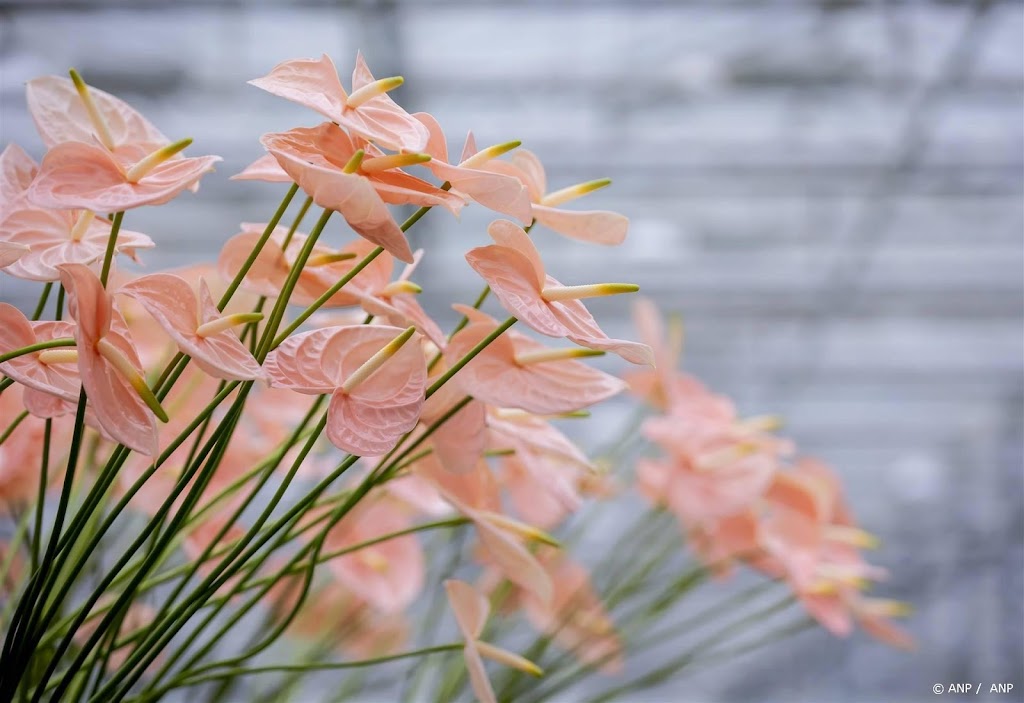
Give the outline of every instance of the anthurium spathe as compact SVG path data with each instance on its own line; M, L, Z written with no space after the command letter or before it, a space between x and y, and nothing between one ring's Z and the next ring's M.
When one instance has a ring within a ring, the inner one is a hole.
M6 268L6 272L18 278L41 281L55 281L59 279L59 267L64 264L75 263L86 265L98 272L111 234L112 223L88 210L51 210L34 207L20 207L0 223L0 237L10 244L25 246L27 252ZM147 235L121 228L115 246L115 251L124 254L137 261L136 250L153 248L154 243Z
M293 180L321 207L339 212L358 234L406 263L413 263L412 252L405 236L385 204L401 205L442 206L456 215L465 204L461 198L401 171L399 167L428 161L430 157L419 153L384 156L360 147L336 124L328 122L314 128L298 128L282 133L269 133L262 136L261 142Z
M492 342L460 371L455 380L468 394L491 405L516 408L539 414L555 414L577 410L609 398L626 388L621 380L586 365L575 359L601 355L602 351L577 348L550 349L522 334L511 330ZM499 323L485 314L466 306L456 306L458 310L469 316L473 322L453 336L445 352L448 362L454 363L495 330Z
M13 242L0 241L0 267L8 266L16 262L29 252L29 248L25 245Z
M312 395L331 394L326 431L331 442L345 451L362 456L379 456L391 450L402 436L415 427L423 404L426 384L426 363L418 342L408 343L415 335L415 328L401 329L388 326L342 326L321 329L292 336L268 356L263 366L273 385Z
M53 147L43 158L39 175L30 188L28 198L36 205L51 208L81 208L99 212L113 212L166 203L193 186L221 160L218 156L170 159L191 144L191 140L183 140L159 148L144 158L133 162L121 162L105 148L86 143L68 142Z
M233 327L262 319L260 313L240 313L222 316L213 299L205 279L200 278L198 294L184 279L171 274L157 273L136 279L122 286L118 291L137 300L176 343L180 351L192 357L198 366L211 376L227 380L251 380L263 377L263 373L258 363L239 338Z
M75 402L78 398L80 383L77 364L77 351L72 348L59 348L39 351L21 355L0 364L0 373L25 386L25 405L35 415L48 417L59 413L53 401ZM20 310L6 303L0 303L0 354L6 353L42 342L71 337L74 333L74 324L64 321L29 321Z
M434 175L450 184L453 191L463 194L483 206L500 213L514 218L525 225L531 224L532 216L529 196L526 186L518 179L509 175L486 170L485 166L494 159L519 146L517 141L497 145L478 151L472 132L468 135L459 164L449 164L447 143L440 125L434 117L426 113L416 113L415 117L425 125L430 133L430 138L425 150L432 158L425 165Z
M271 297L279 296L297 255L307 240L307 234L294 231L289 239L287 228L277 226L247 271L242 283L243 288L255 294ZM290 300L298 304L307 305L313 302L339 279L351 270L359 253L350 246L339 250L317 243L299 276ZM217 268L221 276L230 281L245 266L251 253L261 238L265 225L261 223L241 223L242 232L233 236L224 244L218 257ZM359 300L348 290L342 289L324 303L324 307L357 305ZM354 285L378 265L375 260L350 283Z
M426 576L423 550L415 535L404 535L354 549L331 560L331 568L336 578L351 591L384 614L398 614L408 607L421 591ZM328 534L326 545L329 550L343 550L409 528L411 523L407 513L396 501L385 494L374 496L361 503Z
M370 72L361 53L357 53L352 79L352 94L347 93L342 85L332 60L325 54L318 59L294 59L279 64L266 76L248 82L253 85L273 94L311 108L352 133L388 149L418 152L425 148L428 138L427 128L392 100L386 93L403 84L401 76L376 80Z
M578 184L548 193L544 167L537 156L528 150L520 149L515 152L509 161L489 161L483 168L514 177L521 181L527 188L531 202L532 215L535 221L565 236L582 241L606 245L617 245L623 242L627 234L629 221L624 215L609 211L576 211L561 209L560 205L607 186L612 182L606 178Z
M465 639L464 654L467 670L473 691L481 703L496 703L496 698L485 670L483 661L484 657L536 676L541 676L543 672L535 664L516 654L481 641L480 638L490 612L490 606L486 597L464 582L456 580L446 580L444 584L449 603L455 616L460 632Z
M147 456L155 456L158 451L157 417L166 422L167 417L145 382L143 370L126 325L111 298L94 272L82 264L67 264L60 267L61 282L67 292L70 316L78 323L74 329L80 375L97 423L104 432L118 442Z
M85 84L77 72L71 70L71 79L57 76L46 76L30 80L26 87L26 97L30 113L44 144L49 148L68 142L99 144L124 162L134 163L171 141L136 110L120 99L106 92Z
M38 164L20 147L12 142L0 154L0 223L4 220L8 214L24 203L26 192L38 170Z
M608 338L579 299L583 298L638 291L637 285L612 283L581 286L564 286L546 273L539 252L523 229L506 220L497 220L487 230L496 244L473 249L466 254L467 261L488 283L506 310L536 331L551 337L564 337L584 347L612 352L635 364L654 364L651 348L640 343Z

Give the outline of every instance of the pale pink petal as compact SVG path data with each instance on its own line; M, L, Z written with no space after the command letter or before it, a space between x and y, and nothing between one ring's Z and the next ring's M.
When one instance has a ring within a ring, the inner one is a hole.
M474 641L480 636L486 623L490 610L488 599L466 583L458 580L450 579L445 581L444 585L449 602L463 637L468 641Z
M486 447L486 409L481 402L471 401L437 428L430 438L436 456L440 463L447 471L458 474L467 474L475 469ZM463 393L455 383L447 383L424 404L422 418L425 423L431 424L438 420L463 398Z
M423 403L426 384L426 364L417 340L413 338L380 368L349 394L339 391L332 396L328 417L327 434L332 443L345 451L362 456L378 456L391 450L402 436L413 429L418 421ZM404 331L402 329L384 326L359 326L348 337L362 338L362 345L349 349L347 357L342 363L343 377L347 378L364 361Z
M78 264L69 264L61 268L61 281L67 293L70 313L77 323L75 338L78 344L78 359L81 378L97 421L112 438L128 447L148 456L156 456L159 446L156 419L152 412L126 380L96 351L96 343L102 337L117 347L140 374L144 373L130 339L123 333L111 330L125 323L112 324L112 303L95 274L86 267Z
M340 386L344 379L341 367L346 348L351 345L353 335L347 331L351 327L330 327L291 336L267 356L263 366L273 386L288 388L297 392L314 395L330 393Z
M412 205L430 207L443 207L457 217L467 202L454 192L445 191L424 180L415 177L399 169L389 169L373 175L371 181L375 189L384 202L393 205Z
M397 258L406 262L412 262L412 253L407 240L369 179L359 174L347 174L342 171L344 164L332 164L325 158L321 146L328 147L334 142L345 142L349 139L334 125L328 123L314 129L296 129L286 133L264 135L260 141L275 157L281 166L319 206L339 212L356 232L373 243L381 246Z
M274 156L270 154L265 154L244 169L239 173L231 177L230 180L252 180L268 182L282 182L291 183L292 179L288 175L280 166Z
M37 173L38 166L34 160L16 144L10 143L0 154L0 222L16 208L20 206L24 199L24 195Z
M181 278L171 274L158 273L138 278L122 287L119 291L138 300L175 342L180 350L191 357L205 371L213 377L229 380L251 380L262 376L262 370L231 328L202 338L195 333L198 325L218 319L220 315L204 280L200 279L200 301L191 285Z
M568 331L564 336L580 345L613 353L634 364L654 366L655 362L653 351L645 344L618 339L608 338L581 300L567 300L553 303L548 307L556 320ZM549 276L546 286L560 286L559 282Z
M6 267L16 262L31 250L26 246L15 242L5 241L0 241L0 267Z
M531 213L537 222L565 236L582 241L611 246L621 244L626 238L629 220L621 214L609 211L572 211L533 204Z
M447 597L461 632L465 640L464 655L472 689L481 703L496 703L495 695L488 679L482 659L475 645L477 639L481 633L486 622L490 609L487 599L465 582L450 579L444 582Z
M538 202L548 190L544 168L537 156L531 151L524 149L517 149L511 156L510 163L525 176L525 183L531 192L531 200Z
M27 103L33 119L45 145L50 148L65 142L83 142L90 143L95 141L94 129L84 105L71 79L54 76L46 76L29 81L26 90ZM124 102L106 92L90 86L89 93L114 142L115 152L135 161L170 141L139 113Z
M554 587L549 576L534 556L521 544L483 518L475 518L472 512L466 515L474 519L474 524L482 544L506 578L535 596L542 602L550 602Z
M507 333L494 341L471 361L454 379L469 394L487 403L501 407L513 407L540 414L552 414L577 410L609 398L626 388L622 381L578 361L568 360L521 365L515 361L516 354L544 350L545 347L521 335ZM496 327L485 324L471 324L454 336L445 353L448 362L453 363L485 338Z
M347 109L339 122L356 134L370 141L389 149L399 151L420 152L426 147L429 135L425 126L393 101L389 95L385 93L368 100L356 109ZM352 88L353 92L371 83L375 80L368 68L360 51L356 58L352 79Z
M69 142L54 146L44 157L39 174L28 191L29 200L39 206L57 209L80 208L101 212L115 212L147 205L157 205L167 202L196 183L204 174L213 170L213 164L221 159L214 156L173 159L160 164L136 183L128 182L118 164L110 153L101 147L83 143Z
M340 82L337 71L332 60L324 53L319 59L296 59L283 62L274 67L266 76L249 81L249 83L270 93L310 108L335 122L340 121L341 116L346 109L346 94Z
M430 137L425 151L432 156L432 160L424 165L436 176L450 183L454 191L465 194L485 207L518 219L524 224L529 224L532 218L529 194L526 188L518 179L502 174L479 169L463 168L448 163L446 142L440 126L432 116L426 113L416 113L415 117L427 127ZM473 154L462 156L463 161ZM468 139L467 146L472 142Z
M77 369L74 365L59 364L49 365L38 362L38 353L20 355L0 365L0 372L31 389L69 401L77 401L79 385ZM62 337L72 337L75 326L67 322L30 322L17 308L5 303L0 303L0 355L40 342Z
M288 267L284 260L284 254L279 246L271 240L266 242L244 277L242 285L245 289L257 294L272 297L278 296L287 276ZM217 267L220 274L225 280L232 281L242 268L261 236L261 232L242 232L229 239L222 248L218 258Z
M532 240L523 228L507 220L497 220L488 225L488 234L497 245L511 248L519 253L529 260L534 273L534 278L538 290L544 287L546 277L545 268L540 254Z
M466 255L467 262L488 284L505 309L520 320L542 334L554 337L563 337L570 332L554 315L545 301L541 298L536 279L536 270L527 256L507 246L491 245L470 250Z

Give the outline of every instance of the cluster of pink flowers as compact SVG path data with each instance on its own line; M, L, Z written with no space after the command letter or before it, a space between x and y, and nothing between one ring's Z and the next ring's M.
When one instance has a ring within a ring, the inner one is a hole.
M48 151L39 165L14 144L0 155L0 267L10 276L59 285L67 305L51 322L28 318L12 305L0 304L0 370L7 379L0 400L4 421L19 419L0 447L0 502L24 509L35 502L43 456L57 467L71 435L92 427L89 461L121 446L134 452L120 470L116 490L139 513L161 519L161 506L195 457L188 438L209 403L249 396L212 474L204 481L179 544L206 571L248 531L243 520L228 517L245 506L244 488L268 462L295 462L300 480L317 481L330 474L338 453L321 443L301 453L292 431L326 399L327 411L318 429L335 448L361 460L365 494L337 521L324 520L339 500L315 502L294 528L295 541L327 554L325 578L305 589L283 573L265 599L297 636L319 636L329 629L345 653L367 657L401 648L410 630L404 615L424 589L427 555L414 528L420 520L456 516L476 532L474 559L484 569L476 586L452 580L444 584L462 635L471 684L481 701L495 700L481 658L538 674L534 664L480 639L496 591L510 587L501 605L520 607L530 622L585 660L612 670L621 665L621 643L584 567L566 555L548 534L591 498L619 490L553 422L626 390L627 383L580 360L610 352L645 369L628 375L628 385L663 412L643 428L668 458L642 462L636 475L640 489L675 512L701 557L717 567L738 558L788 583L828 629L845 634L853 617L892 643L906 640L885 621L891 604L860 595L861 581L879 576L859 557L866 535L854 526L831 473L811 460L786 465L790 444L769 434L769 422L738 420L731 405L675 371L676 359L651 308L641 307L647 344L607 337L582 300L637 291L627 283L566 285L550 275L529 231L540 226L583 242L614 246L624 241L629 221L615 212L563 209L564 204L610 183L602 179L549 192L541 160L512 141L479 150L470 134L458 159L451 158L440 125L430 114L406 112L387 95L402 79L374 79L360 55L347 92L329 58L283 62L252 85L315 110L327 121L261 137L267 153L235 178L295 184L325 213L309 234L272 223L244 225L224 242L216 264L137 276L116 269L115 253L133 258L155 244L147 235L120 228L125 212L194 191L219 158L184 156L191 140L171 141L124 102L73 78L44 77L28 83L28 106ZM501 321L475 307L456 305L464 323L447 336L416 300L422 288L411 280L424 251L414 251L389 206L437 207L455 214L473 202L501 215L487 229L490 240L464 256L511 318ZM338 246L320 240L330 214L339 213L356 236ZM573 346L549 347L511 325L516 323ZM285 302L306 308L281 334ZM411 444L420 450L398 465L389 464L395 451ZM282 303L264 319L266 298ZM77 636L91 636L92 615Z
M652 303L642 300L636 307L637 324L643 338L654 348L657 369L634 372L627 377L633 391L658 412L643 424L642 434L662 450L664 458L641 459L637 467L637 487L650 501L673 512L691 547L710 568L726 574L734 562L742 562L786 583L814 618L835 635L848 636L856 620L867 633L895 647L912 648L911 637L891 622L891 618L907 614L907 606L902 602L865 596L862 591L887 574L864 560L862 550L876 546L876 538L858 527L846 503L838 477L822 462L805 456L794 459L794 444L773 434L779 422L771 415L741 419L730 399L713 393L692 377L676 371L682 339L680 326L666 327Z

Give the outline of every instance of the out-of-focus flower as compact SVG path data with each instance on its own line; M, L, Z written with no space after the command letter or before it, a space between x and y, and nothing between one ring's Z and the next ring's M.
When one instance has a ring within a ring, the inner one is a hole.
M384 614L395 614L401 612L412 603L423 587L425 570L423 550L415 535L410 534L377 542L331 559L330 567L336 578L352 592ZM407 515L396 502L385 495L375 495L358 504L328 535L325 546L330 551L356 547L360 544L409 528L411 523Z
M545 347L522 334L510 330L492 342L460 371L454 380L468 394L487 403L500 407L519 408L536 414L556 414L577 410L609 398L624 389L623 381L575 360L580 358L603 355L602 351L577 348L554 349ZM456 306L457 311L464 313L472 322L454 336L444 353L449 363L454 363L497 329L498 322L486 314L467 306Z
M459 512L472 521L488 560L498 567L506 578L546 603L550 600L553 588L550 579L534 556L520 542L525 539L553 543L552 539L538 529L502 514L498 488L491 473L484 462L479 463L476 469L470 473L455 474L443 469L432 454L416 464L415 471L435 484L443 498Z
M204 279L200 279L198 293L183 279L172 274L158 273L138 278L120 287L119 292L138 300L175 342L180 350L191 357L207 373L214 377L229 380L252 380L263 376L262 368L231 328L237 325L257 321L263 317L257 313L244 313L222 316L215 303Z
M602 179L579 184L548 193L545 171L539 159L530 151L520 148L512 156L510 161L495 160L487 162L483 168L514 177L521 181L527 188L531 202L532 215L536 222L570 238L598 244L615 245L622 243L626 237L629 221L626 217L618 213L607 211L573 211L557 207L610 184L610 180Z
M491 609L486 598L465 582L447 579L444 583L449 602L465 642L464 655L472 689L481 703L496 703L496 699L485 670L483 662L484 657L536 676L542 675L542 671L533 663L518 655L479 640Z
M392 150L422 151L427 143L428 135L426 127L395 103L386 93L402 85L403 79L398 76L376 80L370 72L360 51L356 57L352 78L352 93L348 94L342 86L336 69L331 59L325 54L319 59L296 59L283 62L274 67L268 75L248 82L253 85L273 94L313 109L335 123L366 140Z
M584 347L612 352L635 364L654 364L651 348L643 344L608 338L580 300L584 298L638 291L637 285L612 283L576 286L564 286L546 273L538 251L522 228L507 220L498 220L490 225L488 232L496 244L472 249L466 256L467 261L488 283L506 310L539 333L553 337L564 337Z
M666 410L675 396L686 393L692 381L678 371L683 342L683 330L681 321L677 318L670 319L667 326L652 300L641 298L634 302L633 318L640 340L652 348L655 362L654 368L632 369L623 376L634 394L642 398L650 405L660 410Z
M0 267L8 266L16 262L29 252L29 247L14 242L0 241Z
M327 421L327 437L337 446L347 452L361 456L379 456L391 450L402 436L415 427L423 404L426 379L426 364L418 343L406 344L415 334L415 328L404 330L387 326L345 326L316 330L292 336L268 355L264 367L273 385L312 395L332 394Z
M544 550L539 558L556 586L551 603L544 604L526 594L522 600L526 616L537 629L551 636L561 646L573 654L583 663L599 666L604 673L613 675L623 670L622 645L611 619L592 585L586 567L568 558L562 551Z
M67 292L70 314L77 324L74 329L78 365L83 385L100 428L117 442L148 456L156 456L159 446L156 422L157 414L166 422L167 417L146 383L143 370L126 325L99 279L88 267L78 264L68 264L61 267L61 282Z
M361 148L336 124L328 122L314 128L298 128L282 133L269 133L261 136L261 142L293 180L321 207L339 212L358 234L406 263L414 261L407 239L385 204L441 206L457 215L465 203L461 198L402 171L401 167L429 161L430 156L415 153L386 156L375 152L369 144Z

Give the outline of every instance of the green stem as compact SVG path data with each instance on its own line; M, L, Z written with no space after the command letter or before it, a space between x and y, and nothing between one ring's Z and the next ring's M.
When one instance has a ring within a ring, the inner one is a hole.
M426 398L429 398L476 356L517 322L517 318L509 317L499 326L477 344L434 382L426 392Z
M53 348L68 347L73 347L76 343L73 338L58 338L29 345L0 355L0 364L15 358L31 353Z
M124 215L124 211L116 212L112 222L111 231L108 240L103 261L100 277L101 284L106 288L107 283L114 255L116 251L116 244Z
M13 433L22 422L27 418L29 414L27 410L25 410L15 417L11 424L5 429L3 433L0 433L0 445L2 445Z
M177 679L162 688L140 697L129 699L125 702L141 703L158 698L173 689L229 678L266 673L298 671L317 671L336 670L371 666L414 657L426 656L438 653L460 651L464 646L463 642L443 645L437 645L420 649L371 659L348 662L264 666L258 667L239 667L215 673Z
M298 184L292 184L273 216L268 223L252 251L234 278L229 284L217 305L222 312L242 282L261 252L266 243L270 238L298 190Z
M38 567L41 549L43 516L48 480L48 472L51 434L52 430L52 419L49 418L45 420L39 486L35 514L34 538L32 542L32 565L33 571Z
M47 282L44 287L34 312L31 319L35 321L39 320L47 302L53 286L53 282Z

